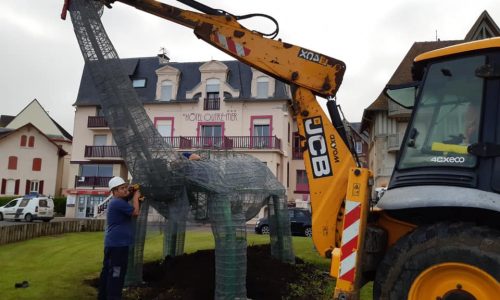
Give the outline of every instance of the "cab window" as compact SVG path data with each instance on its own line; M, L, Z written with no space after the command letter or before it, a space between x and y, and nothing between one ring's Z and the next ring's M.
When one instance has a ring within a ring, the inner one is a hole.
M8 208L16 206L16 205L18 201L19 200L13 200L11 201L5 205L5 208Z
M48 205L48 204L47 200L39 200L39 207L47 207Z
M19 207L26 207L30 200L31 199L22 199L19 205Z
M408 129L406 143L403 145L399 169L432 166L474 167L476 163L476 157L467 151L467 146L478 142L480 127L480 119L484 80L474 74L476 69L485 63L485 56L469 57L432 64L429 68L416 109L413 120Z

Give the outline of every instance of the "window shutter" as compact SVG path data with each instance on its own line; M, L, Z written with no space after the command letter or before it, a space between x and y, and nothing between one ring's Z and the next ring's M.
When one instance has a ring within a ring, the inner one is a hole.
M5 194L6 186L6 179L2 179L1 188L1 192L0 192L1 194Z
M34 136L30 136L28 142L28 147L34 147L35 138Z
M40 171L41 169L42 159L40 158L34 158L33 161L32 167L32 171Z
M43 194L44 182L42 179L39 183L39 191L37 191L41 194Z
M26 147L27 137L26 135L22 135L21 137L20 146L22 147Z
M30 180L26 180L25 194L29 194L30 190Z
M17 179L15 182L15 189L14 193L15 195L19 195L20 179Z
M15 156L9 156L8 165L8 169L11 170L16 170L17 168L17 157Z

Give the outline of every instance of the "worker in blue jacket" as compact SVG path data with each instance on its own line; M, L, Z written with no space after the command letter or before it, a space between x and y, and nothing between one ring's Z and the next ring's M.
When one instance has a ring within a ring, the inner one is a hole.
M140 192L137 190L133 191L132 202L131 206L127 200L131 192L128 183L119 177L113 177L109 182L109 188L112 193L112 197L109 202L107 210L107 223L105 235L103 267L100 276L98 300L117 300L121 299L124 282L127 269L129 248L133 242L133 231L132 218L138 216L140 207L139 204Z

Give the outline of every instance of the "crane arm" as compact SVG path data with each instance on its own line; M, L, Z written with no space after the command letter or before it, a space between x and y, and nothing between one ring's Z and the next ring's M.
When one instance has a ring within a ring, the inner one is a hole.
M297 46L263 37L260 33L248 29L237 22L236 17L230 14L215 10L221 14L216 15L204 14L182 9L163 3L152 0L117 0L118 1L154 15L193 29L196 36L233 57L269 75L287 83L303 87L322 97L335 96L342 80L345 69L345 64L338 60L316 52ZM115 2L115 0L102 0L109 4Z

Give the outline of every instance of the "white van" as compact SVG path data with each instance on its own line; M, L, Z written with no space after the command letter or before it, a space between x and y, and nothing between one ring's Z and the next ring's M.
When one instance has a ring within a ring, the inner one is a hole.
M48 222L54 218L54 203L52 199L44 196L33 196L25 196L21 198L17 198L12 200L0 208L0 221L4 219L9 219L18 221L20 220L24 220L28 222L32 222L34 220L43 220L44 222Z

